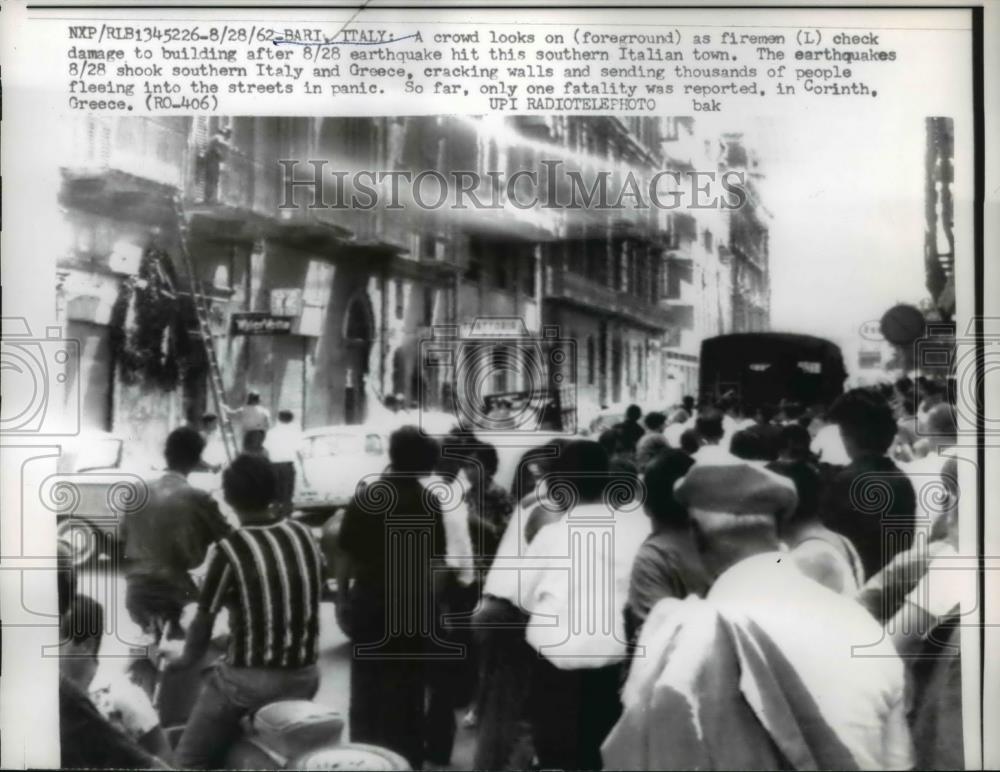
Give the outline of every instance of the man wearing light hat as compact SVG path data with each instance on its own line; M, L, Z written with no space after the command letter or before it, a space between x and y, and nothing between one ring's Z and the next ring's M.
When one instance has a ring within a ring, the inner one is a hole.
M793 484L787 479L764 468L763 464L744 460L734 455L720 443L724 436L722 415L716 411L704 411L696 420L696 427L704 443L695 455L695 463L685 477L678 481L675 491L676 499L694 514L695 510L731 514L765 514L777 517L779 522L792 513L797 503L797 495Z

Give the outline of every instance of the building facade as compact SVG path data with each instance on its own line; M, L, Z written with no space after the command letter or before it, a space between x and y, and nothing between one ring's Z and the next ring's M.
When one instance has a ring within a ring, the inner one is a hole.
M303 427L365 421L373 401L395 394L405 403L435 410L452 405L462 378L425 350L474 350L492 372L469 393L517 392L570 384L582 412L622 401L663 408L696 391L698 343L705 335L767 327L767 224L757 200L746 211L515 207L519 189L496 181L492 207L394 206L382 182L377 206L347 205L354 188L336 188L337 175L362 171L477 171L483 177L547 170L553 162L588 179L605 169L612 191L630 174L645 182L658 171L749 166L738 137L697 138L692 119L584 117L271 118L267 117L122 118L85 116L68 124L59 201L58 309L61 323L81 344L80 384L85 428L118 432L157 451L170 428L214 410L192 296L204 297L228 405L237 407L252 389L271 410L290 409ZM291 320L283 334L240 335L235 320L249 317ZM511 328L470 342L478 318L517 319L516 340L509 340ZM543 351L536 368L518 350Z
M744 206L729 211L728 255L731 271L730 285L732 294L732 332L766 332L770 326L770 288L769 213L761 200L759 186L762 175L759 160L752 148L748 148L741 134L724 134L722 168L743 172L748 200Z

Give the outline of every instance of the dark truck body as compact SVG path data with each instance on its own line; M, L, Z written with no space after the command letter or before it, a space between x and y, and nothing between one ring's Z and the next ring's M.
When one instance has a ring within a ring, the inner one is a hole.
M729 392L735 394L746 410L752 410L765 403L776 404L783 399L792 400L806 406L820 404L827 405L842 393L846 374L840 348L828 340L808 335L769 332L765 333L738 333L709 338L702 342L700 362L700 391L703 400L714 401Z

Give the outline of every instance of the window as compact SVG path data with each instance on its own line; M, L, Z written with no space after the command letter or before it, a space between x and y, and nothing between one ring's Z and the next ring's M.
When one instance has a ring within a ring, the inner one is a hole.
M230 265L226 264L217 264L213 276L212 285L213 289L227 291L231 289L231 280Z
M713 234L706 228L703 233L703 245L706 251L711 252L713 248L713 241L714 243Z
M423 326L428 327L433 326L435 292L433 287L425 286L423 291L424 299L423 307L424 315Z
M311 260L308 267L303 296L304 303L313 306L326 307L333 284L334 268L331 264L318 260ZM251 271L255 276L254 281L259 282L259 274L263 269L263 252L254 252L251 256Z
M588 336L587 341L587 383L592 386L595 382L596 374L596 348L594 336Z
M365 453L372 455L380 455L384 452L382 438L377 434L367 434L365 440Z
M437 259L438 249L438 239L432 236L420 236L420 245L419 258L422 260L433 260Z
M664 142L675 141L679 138L678 129L678 123L676 118L672 117L668 117L664 119L664 133L662 138Z
M404 316L404 287L402 279L396 279L394 285L395 318L398 320L402 320Z
M524 294L533 297L536 293L536 260L533 254L530 254L522 260L521 277L521 289Z
M494 387L497 392L502 392L506 391L508 387L507 376L511 367L511 363L515 358L515 352L508 347L500 345L494 347L492 351L492 359L491 363L494 374Z
M499 254L494 254L495 270L495 279L497 288L506 290L510 288L510 277L506 257Z

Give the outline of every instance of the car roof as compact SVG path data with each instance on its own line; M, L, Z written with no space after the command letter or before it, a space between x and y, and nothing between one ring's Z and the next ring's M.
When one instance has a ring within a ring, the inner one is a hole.
M373 434L384 435L388 435L391 431L389 427L381 426L375 426L368 424L351 424L349 425L333 425L318 427L306 430L302 434L303 438L310 438L318 436L336 435L353 436L364 436Z

